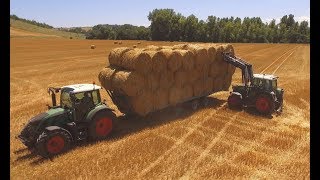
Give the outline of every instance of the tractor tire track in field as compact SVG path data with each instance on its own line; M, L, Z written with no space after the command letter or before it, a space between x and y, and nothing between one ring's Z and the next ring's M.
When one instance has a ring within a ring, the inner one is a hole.
M272 72L273 76L279 68L282 67L282 66L287 59L296 51L294 50L281 62L282 63L277 66L277 68Z
M259 73L263 73L273 65L277 62L283 57L287 54L290 54L288 53L292 51L293 53L294 51L297 47L298 46L292 48L292 49L285 52L279 57L270 64Z
M150 170L158 164L168 155L181 144L184 143L184 142L192 133L196 131L199 126L209 118L210 118L219 111L224 108L227 103L225 103L220 106L220 107L216 109L207 116L206 117L202 122L200 122L192 127L192 129L187 132L189 133L187 133L176 142L175 143L174 145L161 156L159 157L146 168L142 170L138 176L138 177L142 177L147 174Z
M189 170L189 171L186 172L185 175L180 178L181 179L187 178L188 177L193 173L194 169L196 169L199 164L203 159L204 157L208 155L213 146L222 138L222 135L224 135L226 131L226 130L236 118L239 113L237 113L230 118L230 119L224 126L217 135L210 143L205 150L201 152L200 156L196 159Z

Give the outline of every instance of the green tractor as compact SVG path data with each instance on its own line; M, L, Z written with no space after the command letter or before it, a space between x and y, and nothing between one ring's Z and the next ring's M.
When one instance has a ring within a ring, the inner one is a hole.
M284 90L277 87L277 81L278 77L273 75L263 74L253 74L252 65L241 59L234 56L229 53L224 53L223 55L226 62L231 64L241 69L242 71L242 77L243 85L232 86L233 90L228 98L228 107L236 109L240 109L243 107L253 107L261 114L266 115L270 115L274 112L281 113L283 105L283 98Z
M88 139L95 140L105 139L111 133L113 126L113 122L116 117L112 110L105 103L101 101L100 92L101 87L94 84L76 84L58 88L48 87L48 92L52 97L52 106L47 105L49 110L30 119L23 129L18 137L22 142L25 145L31 150L35 149L38 154L44 157L51 157L67 151L75 142ZM56 93L58 93L61 92L60 97L60 105L56 105Z

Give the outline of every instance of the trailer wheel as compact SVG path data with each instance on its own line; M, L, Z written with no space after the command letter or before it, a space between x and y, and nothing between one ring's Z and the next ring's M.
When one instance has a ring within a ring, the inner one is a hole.
M41 134L37 140L36 145L36 149L39 155L43 157L48 158L61 154L69 150L71 146L72 140L72 138L66 130L58 129L59 130L50 131L46 131Z
M274 109L275 105L273 100L269 96L265 94L260 94L262 95L258 95L257 99L256 97L255 106L256 108L259 113L267 115L267 114L271 114Z
M198 109L199 105L199 100L195 99L196 100L192 100L191 103L191 108L194 110Z
M208 106L209 102L208 98L206 97L202 97L201 99L201 103L203 107L204 107Z
M116 117L113 113L109 111L110 112L102 111L104 112L99 112L93 117L91 122L89 126L89 137L93 140L101 140L106 138L111 132L113 128L113 122Z
M241 99L240 95L235 94L231 94L228 98L228 104L229 108L234 109L240 109L242 106L242 97Z

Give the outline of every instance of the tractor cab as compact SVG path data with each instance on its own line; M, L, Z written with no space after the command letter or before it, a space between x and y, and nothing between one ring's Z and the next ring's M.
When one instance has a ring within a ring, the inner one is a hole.
M88 104L92 106L97 104L101 102L101 99L99 91L102 87L92 84L76 84L74 85L65 86L60 88L55 88L51 87L47 89L49 94L51 93L52 99L52 105L54 106L48 106L50 110L50 108L60 107L63 108L67 108L71 109L81 104L87 103ZM56 100L56 93L58 93L61 92L60 97L60 105L57 105Z
M263 74L254 74L253 77L251 84L251 86L256 87L262 88L263 90L270 91L276 91L277 89L277 81L278 77L273 75Z
M100 91L101 87L94 84L74 84L76 85L71 85L60 87L62 88L57 88L49 87L48 89L48 93L51 94L52 98L52 106L47 105L49 110L54 109L62 109L65 111L70 111L75 121L80 121L84 119L86 114L93 108L101 103ZM56 93L60 93L60 105L57 105L56 94Z

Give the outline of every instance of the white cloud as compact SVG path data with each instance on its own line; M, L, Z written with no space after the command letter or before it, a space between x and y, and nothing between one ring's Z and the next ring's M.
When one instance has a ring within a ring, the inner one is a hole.
M276 24L278 24L279 23L281 18L279 17L276 18L266 18L262 20L263 22L268 23L269 23L274 19L276 20Z
M295 17L295 20L299 22L304 21L308 21L309 24L310 22L310 16L298 16L300 17Z
M308 21L309 26L310 24L310 16L300 16L296 17L295 15L294 20L296 21L300 23L300 22L304 21ZM276 20L276 24L280 23L280 19L283 17L279 17L275 18L267 18L263 19L263 22L268 23L269 23L274 19Z

